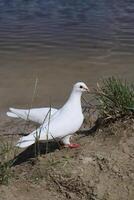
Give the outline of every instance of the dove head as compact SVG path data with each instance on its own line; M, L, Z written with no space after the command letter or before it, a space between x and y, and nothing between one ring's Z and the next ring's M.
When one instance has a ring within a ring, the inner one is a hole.
M85 92L89 92L89 89L84 82L78 82L74 85L73 89L74 91L82 93Z

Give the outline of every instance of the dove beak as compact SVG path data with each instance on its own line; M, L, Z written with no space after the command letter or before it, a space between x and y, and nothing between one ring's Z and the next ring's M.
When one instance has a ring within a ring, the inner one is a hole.
M87 87L85 87L85 91L89 93L90 91L91 90Z

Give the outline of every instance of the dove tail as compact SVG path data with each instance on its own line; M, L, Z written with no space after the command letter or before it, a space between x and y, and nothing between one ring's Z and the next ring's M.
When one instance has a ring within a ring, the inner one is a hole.
M35 137L33 135L23 136L22 138L20 138L20 140L17 143L16 146L20 148L25 148L30 146L35 143ZM29 136L31 136L29 137Z
M19 118L16 114L11 112L7 112L7 114L6 112L7 116L15 118Z

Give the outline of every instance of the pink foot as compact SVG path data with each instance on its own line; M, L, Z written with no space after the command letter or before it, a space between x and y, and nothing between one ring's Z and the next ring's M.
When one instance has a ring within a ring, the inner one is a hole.
M77 148L81 146L78 144L72 144L74 143L66 145L65 146L65 147L72 148Z

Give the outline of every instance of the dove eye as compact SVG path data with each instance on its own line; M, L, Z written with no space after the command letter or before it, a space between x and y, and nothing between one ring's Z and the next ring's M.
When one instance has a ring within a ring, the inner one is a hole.
M83 87L81 84L80 86L81 90Z

